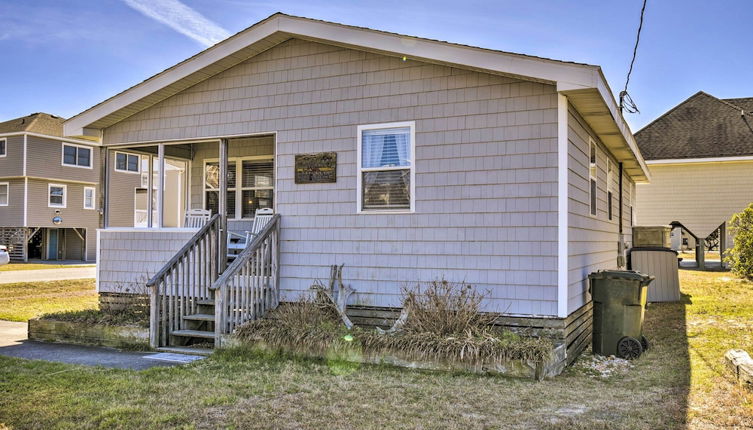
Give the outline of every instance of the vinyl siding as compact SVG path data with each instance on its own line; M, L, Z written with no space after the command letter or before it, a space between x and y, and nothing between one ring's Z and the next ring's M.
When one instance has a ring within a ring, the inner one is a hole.
M568 224L568 314L579 308L590 300L588 293L588 274L596 270L617 268L619 232L619 172L617 162L598 138L576 111L570 106L568 118L569 143L568 148ZM597 154L597 217L590 216L589 187L589 136L598 144ZM623 175L623 232L627 238L630 234L630 193L632 181L627 175ZM607 191L607 158L613 162L613 220L608 220Z
M314 280L328 278L330 264L345 264L344 280L356 289L354 305L398 306L403 285L442 278L467 282L488 293L486 310L531 315L556 315L556 224L557 96L554 86L372 54L300 40L290 40L125 120L104 131L105 144L155 140L277 132L277 210L282 216L281 275L284 298L295 298L300 291L307 291ZM356 214L356 126L396 121L416 121L416 210L414 214ZM337 184L293 184L294 154L331 151L338 152ZM196 156L192 168L201 168ZM201 182L192 181L194 192Z
M108 164L107 168L109 172L108 188L110 205L108 209L108 227L134 227L134 221L135 189L141 186L141 174L120 172L115 170L115 150L109 151Z
M753 161L738 161L689 164L649 165L652 180L650 184L637 184L637 224L646 226L655 225L667 225L674 221L679 221L694 234L705 238L735 213L740 211L753 202Z
M0 182L7 182L9 186L9 202L8 206L0 206L0 227L20 227L24 226L23 214L24 202L24 179L20 178L16 178L14 179L0 179Z
M96 260L96 230L99 226L100 220L99 212L95 210L83 210L83 188L89 185L59 181L29 179L28 188L29 205L28 218L28 226L35 227L70 228L87 229L87 260ZM54 208L48 207L48 187L50 183L62 184L67 186L66 208ZM60 210L60 215L63 220L62 224L56 225L52 223L52 219L56 214L56 210ZM74 233L70 232L71 237L75 237L76 242L80 240ZM96 187L97 194L100 188Z
M11 136L0 138L1 139L6 139L6 157L0 157L0 178L6 177L17 177L23 175L23 143L24 137L21 135L17 136Z
M27 146L29 153L27 160L27 176L49 179L94 183L100 182L100 149L97 147L90 147L92 156L92 169L62 165L62 160L63 142L52 138L45 138L33 136L28 136Z

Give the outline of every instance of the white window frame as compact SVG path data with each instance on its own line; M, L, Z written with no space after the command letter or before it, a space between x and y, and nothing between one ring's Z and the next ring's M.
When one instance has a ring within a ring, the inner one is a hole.
M95 210L96 208L96 188L94 187L85 186L83 189L83 209L88 210ZM91 201L92 205L91 207L87 207L86 202L86 194L88 190L91 190L92 196Z
M65 142L61 142L61 165L66 167L70 167L88 169L93 169L93 164L94 152L93 148L85 145L81 145ZM89 162L89 166L83 166L78 164L78 151L76 152L75 163L77 164L71 164L65 163L65 147L68 146L78 148L88 149L90 153Z
M614 164L611 159L612 158L607 158L607 207L607 217L610 221L614 220L614 210L613 206L614 188L613 184L614 178Z
M4 206L9 206L10 200L10 191L9 182L0 182L0 187L3 187L3 185L6 189L6 204L0 203L0 206L6 207Z
M589 215L594 218L598 218L598 168L599 148L595 141L589 136L588 169L589 167L588 196ZM592 181L596 182L595 190L596 196L592 195ZM594 154L593 161L591 156L592 152Z
M61 184L52 183L48 183L48 207L53 208L67 208L67 185ZM61 187L63 190L63 201L62 205L52 204L50 200L51 187Z
M363 125L357 126L357 157L356 161L357 169L357 180L356 213L361 214L403 214L415 212L415 173L416 169L415 136L415 121L399 122ZM405 170L410 169L410 197L409 195L410 207L407 209L362 209L362 173L372 171ZM362 131L369 130L391 128L403 128L408 126L410 130L410 149L409 166L382 167L370 168L362 168Z
M120 151L115 151L115 154L113 158L113 165L114 171L123 173L132 174L136 174L141 175L141 155L128 152ZM127 156L125 157L133 156L138 158L137 171L132 171L127 169L128 164L128 160L126 157L126 169L119 169L117 166L117 158L118 154L123 154Z
M235 213L233 217L228 217L229 220L251 220L254 218L242 218L242 192L252 190L264 190L271 189L273 196L273 211L277 203L276 199L277 183L277 168L274 155L269 155L234 157L229 157L227 162L236 164L236 187L228 187L228 192L234 192L235 198ZM273 173L274 179L271 187L242 187L242 165L243 161L272 161L273 165ZM219 193L219 189L207 187L206 173L207 171L206 166L210 163L219 163L219 158L208 158L203 160L202 181L202 208L206 208L206 195L207 191L215 191Z
M0 138L0 142L3 142L4 144L3 148L4 148L3 152L1 153L0 154L0 158L3 158L7 156L8 148L8 143L7 138Z

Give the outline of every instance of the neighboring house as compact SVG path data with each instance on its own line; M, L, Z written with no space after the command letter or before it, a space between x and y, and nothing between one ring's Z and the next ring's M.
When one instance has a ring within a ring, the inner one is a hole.
M81 260L94 261L96 257L96 231L100 224L100 212L98 183L100 179L99 144L86 139L66 138L62 137L64 119L44 113L35 113L28 116L0 123L0 243L12 249L11 256L12 260L26 261L30 259L57 260Z
M214 321L217 337L232 330L236 324L263 314L266 294L293 301L316 281L330 278L330 265L344 264L343 281L356 290L347 305L355 320L383 324L400 304L403 286L440 279L468 283L488 294L483 310L507 315L501 323L551 329L567 345L570 358L587 344L591 331L587 275L593 271L618 267L622 237L629 237L633 183L647 180L648 172L599 67L478 48L277 14L65 121L66 136L97 136L106 149L105 228L99 232L98 285L99 294L146 293L145 280L154 277L152 341L155 346L183 343L197 331L183 331L202 319ZM224 228L241 233L249 228L257 208L271 207L279 216L229 268L225 270ZM171 220L187 208L205 208L219 214L198 233ZM188 173L172 182L153 174L161 165ZM208 304L215 307L213 315L187 315ZM134 228L134 219L141 219L148 228Z
M753 201L753 98L719 99L701 91L681 103L636 133L635 138L650 168L652 179L651 184L640 184L637 188L637 225L673 225L684 230L690 236L689 245L698 244L705 247L704 239L719 232L721 250L725 249L730 240L725 224L735 212L739 212ZM699 265L704 266L703 252L698 252ZM680 246L679 240L674 246Z

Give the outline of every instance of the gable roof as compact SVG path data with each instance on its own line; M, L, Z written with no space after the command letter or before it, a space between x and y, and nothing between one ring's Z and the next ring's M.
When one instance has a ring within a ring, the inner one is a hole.
M391 56L467 69L556 85L558 91L564 95L617 158L624 163L626 172L638 181L647 180L649 172L631 133L621 114L599 66L554 60L468 46L293 16L277 13L180 63L90 108L66 121L64 128L64 135L88 138L98 138L102 130L281 43L292 38L296 38Z
M59 137L63 137L63 124L65 119L54 115L38 112L22 117L2 122L0 122L0 134L4 134L18 132L27 132Z
M753 98L719 99L702 91L699 91L636 133L635 137L642 153L646 160L664 160L729 157L753 155Z

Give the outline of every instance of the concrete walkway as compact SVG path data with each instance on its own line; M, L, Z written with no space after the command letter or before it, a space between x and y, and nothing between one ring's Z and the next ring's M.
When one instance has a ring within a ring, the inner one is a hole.
M60 268L53 269L23 270L0 272L0 284L27 282L37 282L92 278L96 278L96 266L84 267Z
M42 360L72 364L126 369L141 370L153 367L166 367L178 365L183 363L147 359L155 353L133 352L121 351L109 348L84 346L58 343L49 343L27 340L27 323L10 322L0 320L0 355L35 360Z

